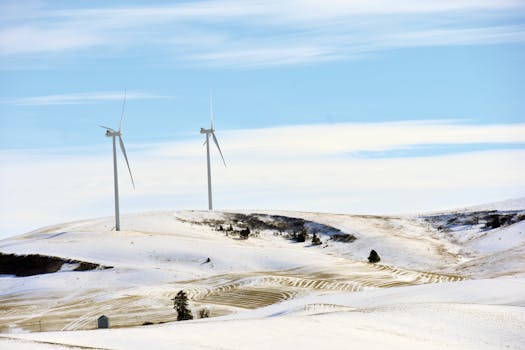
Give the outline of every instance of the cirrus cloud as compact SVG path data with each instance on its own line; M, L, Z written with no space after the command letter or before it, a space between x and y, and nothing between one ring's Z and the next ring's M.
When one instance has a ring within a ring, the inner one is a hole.
M361 58L372 52L409 47L455 45L481 45L507 43L520 43L525 41L525 27L520 23L523 19L519 14L525 7L522 1L507 0L501 1L422 1L404 0L371 2L362 0L342 1L333 0L320 2L304 0L278 1L207 1L185 2L172 5L155 5L131 7L107 7L78 8L76 3L69 3L70 8L54 8L52 3L22 13L4 4L4 9L13 16L4 15L4 23L0 27L0 56L34 57L39 54L66 53L72 56L82 52L81 58L96 57L103 48L105 54L119 57L140 48L144 55L155 61L243 68L291 65Z

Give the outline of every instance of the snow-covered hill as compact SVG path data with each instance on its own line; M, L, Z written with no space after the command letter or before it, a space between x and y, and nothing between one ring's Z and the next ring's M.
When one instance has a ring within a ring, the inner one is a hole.
M443 343L453 348L523 348L525 312L525 204L521 207L514 202L511 208L500 203L501 212L485 207L413 216L373 216L273 211L241 212L205 212L195 211L155 212L124 215L121 219L123 232L112 231L113 218L104 218L57 225L0 241L0 253L17 255L36 254L66 259L70 262L54 268L55 272L24 277L0 274L0 344L14 348L56 347L52 343L123 349L141 348L158 338L155 348L264 348L264 342L253 342L262 326L270 335L262 337L274 348L288 348L292 345L312 348L320 346L322 337L336 337L332 348L347 348L348 344L383 348L390 343L398 347L439 348ZM213 318L137 328L128 327L175 321L176 317L170 299L180 290L187 291L194 314L205 307ZM112 327L126 327L121 329L66 332L96 328L96 318L103 314L109 316ZM88 271L75 271L76 261L100 265ZM369 264L367 258L372 248L380 254L381 263ZM312 245L311 238L314 233L321 238L321 245ZM241 239L240 232L249 228L249 239ZM306 233L305 243L296 237Z

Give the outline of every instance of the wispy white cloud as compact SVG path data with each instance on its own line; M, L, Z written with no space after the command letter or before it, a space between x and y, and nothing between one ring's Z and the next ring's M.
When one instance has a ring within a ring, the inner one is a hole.
M217 152L213 150L213 172L215 203L218 208L284 209L360 213L410 212L448 208L465 204L475 204L525 195L525 149L501 149L431 156L388 158L354 158L355 153L368 150L381 150L425 144L476 143L525 144L525 124L470 125L436 121L365 124L313 125L251 130L233 130L216 133L229 166L223 167ZM113 213L111 148L109 144L105 153L97 149L89 156L87 152L0 151L0 164L6 164L0 173L0 234L14 234L33 227L95 216L109 216ZM123 161L119 161L122 212L164 209L196 209L206 207L206 171L205 152L200 137L167 144L126 145L137 187L133 192Z
M122 101L124 96L124 92L88 92L86 93L78 93L60 94L40 96L23 97L12 99L0 100L0 103L15 105L28 106L62 105L73 104L85 104L117 100ZM144 92L134 91L128 91L126 94L126 98L130 100L137 100L165 98L165 96Z
M82 49L99 45L103 43L102 37L96 33L92 32L81 32L73 30L69 28L38 28L28 25L17 27L11 27L0 31L0 55L8 55L52 52Z
M344 57L334 49L312 46L279 47L253 48L245 47L240 49L220 50L211 52L194 54L186 57L187 60L201 62L207 65L228 67L232 68L273 66L278 65L287 65L331 61L342 59Z
M511 25L507 26L499 26L459 29L443 29L427 30L416 32L403 32L385 36L384 40L381 44L385 46L400 47L442 46L447 45L467 45L486 44L509 43L525 42L525 26L519 25Z
M201 1L180 3L176 5L137 7L115 7L50 11L41 11L41 16L49 17L84 18L89 19L93 18L119 20L123 23L128 21L177 20L228 21L234 19L244 18L250 22L253 18L274 19L288 21L292 20L306 22L317 20L323 21L357 15L426 14L453 12L491 11L523 8L523 3L519 0L502 0L497 2L488 0L432 0L428 1L406 0L381 0L372 2L364 0L351 0L347 1L331 0L321 2L309 0L289 0L285 1L271 0L249 0L245 1L222 0L218 1Z
M509 0L496 1L452 0L430 1L400 0L393 1L335 0L321 2L305 0L275 1L240 1L223 0L187 2L175 4L141 7L112 7L59 9L41 8L26 11L26 19L18 11L0 29L0 55L25 55L35 53L64 52L104 48L117 55L130 48L143 47L165 53L170 59L190 63L245 67L299 64L361 57L366 53L394 48L440 45L489 44L525 42L524 27L512 21L525 7L523 1Z
M365 0L352 0L348 1L334 0L330 0L320 3L314 0L294 0L281 2L281 7L275 6L273 11L281 13L281 16L297 18L305 21L309 21L313 19L330 19L352 15L375 15L408 14L413 13L417 14L436 13L443 13L455 11L467 11L492 10L511 9L524 6L519 0L505 0L496 2L488 0L432 0L428 1L408 0L377 0L372 2Z
M461 145L490 143L521 144L525 143L525 124L498 124L470 125L453 121L411 121L376 123L349 123L285 126L261 129L218 131L225 148L235 155L248 156L254 152L258 158L265 157L274 158L276 154L283 158L341 156L347 157L365 151L381 151L427 145L447 145L456 144ZM152 149L157 154L163 154L176 157L184 156L189 157L198 155L201 150L191 146L193 140L166 145L160 145L158 149Z

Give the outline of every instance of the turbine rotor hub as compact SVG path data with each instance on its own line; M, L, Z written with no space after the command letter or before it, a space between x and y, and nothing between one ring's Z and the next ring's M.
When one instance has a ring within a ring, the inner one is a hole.
M108 137L121 136L121 132L116 131L106 130L105 136Z

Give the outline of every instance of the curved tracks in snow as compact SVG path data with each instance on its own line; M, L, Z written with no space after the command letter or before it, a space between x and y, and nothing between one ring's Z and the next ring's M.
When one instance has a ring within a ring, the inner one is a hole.
M120 293L116 296L108 298L105 291L93 290L89 293L76 296L64 303L33 297L30 305L23 296L5 297L0 308L0 331L13 326L26 330L36 331L92 329L96 327L96 319L103 314L109 315L111 326L124 326L141 325L146 322L168 322L176 319L176 314L173 310L171 299L177 291L183 289L187 294L194 308L208 307L212 316L223 315L239 309L256 309L316 291L329 292L355 292L367 289L396 287L422 284L459 281L465 279L459 276L418 271L346 260L337 265L324 268L305 267L282 271L268 271L245 273L222 274L204 278L173 283L161 286L132 288ZM325 309L319 306L314 309Z
M451 282L463 280L462 276L415 271L387 266L354 262L334 269L314 270L306 268L271 272L260 272L249 274L226 274L198 280L193 280L177 283L178 287L185 290L189 298L195 302L206 304L214 304L240 308L253 309L270 305L313 290L340 292L355 292L370 288L387 288L432 283Z

